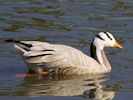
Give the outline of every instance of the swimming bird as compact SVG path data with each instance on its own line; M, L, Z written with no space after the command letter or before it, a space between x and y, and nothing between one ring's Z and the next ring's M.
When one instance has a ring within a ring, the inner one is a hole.
M47 72L49 74L102 74L107 73L111 71L111 66L109 62L106 57L104 50L104 47L110 47L123 48L116 40L112 34L108 32L99 32L95 37L92 42L90 47L90 51L91 57L85 54L81 51L77 49L70 46L59 44L51 44L46 42L34 41L21 41L9 39L5 41L7 42L11 42L14 43L14 44L17 49L21 54L24 59L24 61L28 64L29 72L34 72L40 74Z

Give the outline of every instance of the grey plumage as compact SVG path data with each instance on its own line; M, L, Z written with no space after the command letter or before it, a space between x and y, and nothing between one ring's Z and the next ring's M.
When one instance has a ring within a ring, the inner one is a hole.
M43 64L44 70L46 67L49 71L54 72L54 74L60 73L69 74L73 74L80 73L78 74L87 73L97 73L98 70L100 70L100 64L98 63L92 58L86 55L82 52L76 49L69 46L62 45L56 44L50 44L45 42L31 41L21 41L21 44L17 43L15 45L16 48L23 52L22 56L23 56L27 63L34 64ZM27 45L32 45L33 46L28 47ZM24 45L22 45L23 43ZM24 44L28 44L26 45Z
M29 66L30 65L29 69L38 73L40 73L44 71L44 70L48 72L50 75L50 73L59 74L99 74L106 73L111 71L111 67L108 61L102 48L104 47L104 44L102 44L104 42L110 42L109 46L112 46L112 44L114 45L116 41L110 33L108 33L100 32L95 38L91 44L91 50L90 48L91 53L91 57L88 56L79 50L69 46L58 44L51 44L46 42L32 41L24 41L8 40L5 42L12 42L14 43L16 48L21 52L21 54L25 60L26 64L27 62ZM119 44L119 48L121 47ZM34 66L33 68L33 64L35 64ZM38 68L37 66L38 64L39 66ZM111 37L112 39L112 40L110 39ZM100 43L101 41L101 44L98 44ZM99 40L100 42L98 42ZM98 36L100 37L97 37ZM35 66L36 65L36 68Z

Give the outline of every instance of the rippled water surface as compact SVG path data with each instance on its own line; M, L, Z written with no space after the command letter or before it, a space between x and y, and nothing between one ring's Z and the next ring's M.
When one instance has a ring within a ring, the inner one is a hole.
M120 100L132 100L133 96L133 32L133 0L69 0L0 0L0 84L0 96L43 96L42 100L44 98L47 96L65 96L60 99L68 100L73 98L73 96L78 100L90 99L103 100ZM112 66L112 71L109 75L103 76L42 76L38 76L22 78L15 76L18 74L22 74L27 73L27 67L15 49L12 44L8 44L3 42L5 39L10 38L24 40L33 40L46 41L52 43L59 43L69 45L81 50L82 51L87 54L89 51L90 43L94 36L100 31L108 31L114 34L123 46L124 48L123 50L111 48L105 50L107 54ZM57 98L61 97L54 97Z

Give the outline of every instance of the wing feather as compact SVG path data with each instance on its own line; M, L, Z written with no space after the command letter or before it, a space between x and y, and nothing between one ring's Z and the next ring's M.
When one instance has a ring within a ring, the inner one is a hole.
M29 45L31 46L26 48L30 49L25 52L24 52L23 56L25 57L27 62L30 63L35 63L44 64L42 65L49 67L47 68L58 67L64 68L72 66L75 67L85 68L89 67L91 68L95 68L95 66L100 66L94 59L86 55L82 52L77 49L74 48L69 46L56 44L52 44L44 42L32 41L21 41L21 44L29 44L27 45L28 47ZM19 48L23 48L22 46ZM19 44L18 46L20 46Z

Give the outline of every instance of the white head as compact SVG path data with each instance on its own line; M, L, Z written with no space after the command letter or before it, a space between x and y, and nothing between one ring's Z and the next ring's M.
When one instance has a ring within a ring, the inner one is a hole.
M102 50L104 47L110 47L123 48L116 40L111 33L107 32L99 32L98 36L97 34L93 42L93 45L97 46L95 47Z

